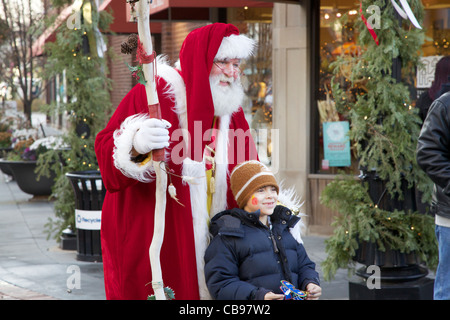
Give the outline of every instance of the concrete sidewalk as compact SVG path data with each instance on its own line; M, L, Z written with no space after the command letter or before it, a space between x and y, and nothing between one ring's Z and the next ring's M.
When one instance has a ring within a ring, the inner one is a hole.
M76 260L76 251L61 250L55 239L47 240L47 235L44 231L44 226L50 217L54 218L53 203L45 199L36 199L20 190L14 181L7 182L6 176L0 172L0 299L21 299L25 300L48 299L77 300L105 299L103 279L103 263L80 262ZM74 275L73 266L78 266L80 271L80 288L70 290L67 285L68 279L72 283L69 278Z
M58 243L53 239L47 240L47 234L43 231L49 218L54 218L53 203L45 199L35 199L30 195L22 192L14 181L7 181L6 176L0 172L0 299L25 300L42 300L46 299L67 300L105 300L102 263L76 261L76 251L61 250ZM348 279L346 270L340 270L332 282L321 282L323 292L321 300L348 299ZM326 257L324 240L327 238L322 236L306 235L304 239L305 246L310 257L317 265L317 270L321 274L320 263ZM78 267L80 271L80 288L71 288L73 269Z

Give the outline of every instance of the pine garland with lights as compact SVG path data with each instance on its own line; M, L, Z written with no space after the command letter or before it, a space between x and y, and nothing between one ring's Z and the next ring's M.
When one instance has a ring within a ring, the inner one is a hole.
M375 29L379 42L378 46L362 20L358 19L355 27L360 32L357 44L361 47L361 54L352 57L340 56L333 65L335 74L332 83L332 92L338 111L349 119L351 124L349 135L362 170L375 171L386 186L386 193L402 201L403 194L402 187L406 184L408 188L416 188L423 192L423 201L429 201L431 197L432 185L431 181L416 163L415 151L420 130L421 121L411 103L409 86L414 78L415 67L419 64L419 53L424 40L424 31L413 27L407 19L399 22L391 2L382 0L370 1L362 1L363 13L369 5L376 5L381 8L380 29ZM334 233L326 242L327 259L322 263L325 279L332 279L338 268L348 268L351 272L356 264L353 260L360 241L376 243L380 251L384 251L386 247L406 253L414 252L432 269L437 263L437 247L434 235L434 220L431 216L408 210L398 210L388 211L376 206L376 201L369 196L367 184L353 177L339 176L325 188L321 196L321 202L330 208L339 211L339 215L334 223ZM423 7L420 0L410 0L409 3L419 21L423 19ZM401 81L397 81L393 64L397 59L401 65ZM347 76L347 81L338 81L343 75Z
M54 103L46 107L47 114L54 114L58 112L68 119L68 127L63 136L64 141L69 147L63 150L50 150L38 159L38 169L41 174L45 174L50 170L56 171L57 177L51 195L55 200L54 207L56 219L50 219L46 226L49 237L53 234L57 240L62 231L68 227L75 231L75 223L74 219L75 203L73 191L69 179L64 175L68 172L91 170L99 170L94 149L95 136L104 127L106 115L111 108L110 95L111 80L107 76L108 72L106 62L106 56L99 55L97 47L98 35L102 37L96 29L107 30L112 20L112 16L107 12L95 12L95 7L90 0L85 0L83 6L90 3L92 10L92 23L83 22L71 29L64 22L56 32L56 42L46 44L47 64L45 78L50 79L58 75L65 74L65 86L67 101L59 104Z
M323 203L333 210L339 211L339 215L333 224L334 228L333 235L326 240L326 247L327 257L322 264L324 280L331 280L339 268L347 268L350 273L354 272L356 264L354 258L361 241L376 243L380 251L385 251L386 247L408 253L415 252L420 259L427 263L428 267L433 268L437 265L437 250L434 229L434 218L429 215L411 212L407 213L398 210L388 211L379 208L368 195L367 186L350 176L341 176L326 186L321 196Z

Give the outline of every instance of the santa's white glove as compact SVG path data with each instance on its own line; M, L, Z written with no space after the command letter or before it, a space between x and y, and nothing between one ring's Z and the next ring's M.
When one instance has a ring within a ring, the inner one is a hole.
M133 139L133 144L134 148L138 153L142 154L146 154L153 150L165 148L169 146L169 133L168 129L172 125L167 121L154 118L151 118L144 121L139 129L136 133Z

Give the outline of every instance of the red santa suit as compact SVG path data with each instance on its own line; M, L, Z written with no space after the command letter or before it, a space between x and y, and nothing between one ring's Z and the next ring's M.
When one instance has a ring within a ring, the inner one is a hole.
M158 64L158 93L162 118L171 123L170 133L170 146L165 150L167 171L171 173L169 181L176 187L178 202L166 194L165 233L160 257L164 285L174 289L176 299L209 299L203 273L203 256L209 240L208 224L211 217L224 209L236 206L229 184L229 174L237 163L258 157L242 108L230 115L215 117L209 81L209 74L216 57L247 58L253 50L253 41L240 35L236 27L228 24L215 23L195 30L188 35L180 52L181 72L165 64ZM155 200L155 181L152 161L142 164L133 159L131 155L133 137L144 120L148 118L147 100L144 86L138 84L125 96L105 128L97 135L95 149L102 177L107 190L102 212L101 234L106 298L111 299L145 299L153 293L151 282L151 268L148 251L153 235ZM211 186L207 174L208 164L203 157L206 144L214 149L215 165L214 171L215 191L208 203L208 192ZM216 123L216 130L210 130ZM212 132L213 141L204 137L211 137ZM187 180L180 177L192 177Z

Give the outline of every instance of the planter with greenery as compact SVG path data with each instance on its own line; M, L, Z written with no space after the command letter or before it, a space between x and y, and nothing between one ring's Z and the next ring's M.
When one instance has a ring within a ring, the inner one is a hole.
M95 135L104 127L106 114L111 107L109 94L110 90L110 81L108 75L104 46L105 40L99 30L106 30L113 19L107 11L98 12L93 0L84 0L79 12L81 24L71 29L64 23L56 32L56 40L46 46L45 52L47 59L46 78L50 79L61 74L65 75L67 99L58 105L54 104L49 105L45 108L50 115L59 112L68 117L68 127L62 138L69 148L59 153L50 150L38 159L39 171L43 173L49 170L55 170L57 178L52 194L55 199L54 209L56 218L50 219L46 226L47 234L59 240L63 230L75 230L75 197L69 180L65 173L89 170L99 170L94 150ZM55 6L63 5L71 1L53 1ZM57 159L62 159L64 165L55 164ZM90 13L90 17L85 17L86 12Z
M57 152L61 150L62 146L58 137L52 137L43 138L35 140L31 137L25 140L16 141L13 145L14 146L5 159L0 159L2 170L7 169L6 173L13 176L19 188L24 192L33 195L34 197L43 196L50 196L52 192L52 188L55 182L55 173L53 170L49 170L44 174L38 173L37 166L38 159L40 155L45 153L49 150L53 150Z
M415 161L415 151L421 125L417 112L412 106L411 92L415 71L419 63L421 45L424 41L424 31L412 26L410 21L399 18L391 2L383 0L373 1L362 1L362 13L371 5L380 7L379 27L375 31L379 44L377 44L361 18L354 27L360 32L358 42L362 52L352 57L340 57L334 64L334 75L331 87L338 111L351 122L349 136L357 156L362 174L358 180L353 176L340 175L326 187L321 196L322 203L340 213L334 224L334 233L326 242L327 259L322 264L325 280L332 279L339 268L347 268L353 272L357 262L381 266L381 279L388 269L423 264L433 269L437 263L437 247L434 235L434 218L419 211L420 201L427 203L431 197L432 183ZM412 0L408 2L420 22L423 17L423 8L420 0ZM347 76L342 78L343 70L352 70ZM427 273L418 268L421 277ZM419 194L419 200L414 197Z
M50 174L47 176L39 176L36 172L37 165L37 161L17 161L0 159L1 166L5 165L10 173L14 178L20 190L28 194L32 195L34 200L39 198L39 197L43 196L47 199L52 193L52 188L54 184L55 174Z
M5 174L12 177L12 173L7 165L2 162L5 157L7 156L8 152L12 151L12 146L11 148L12 140L12 131L10 128L9 124L7 123L0 122L0 170ZM3 117L3 115L0 111L0 117L4 118Z

